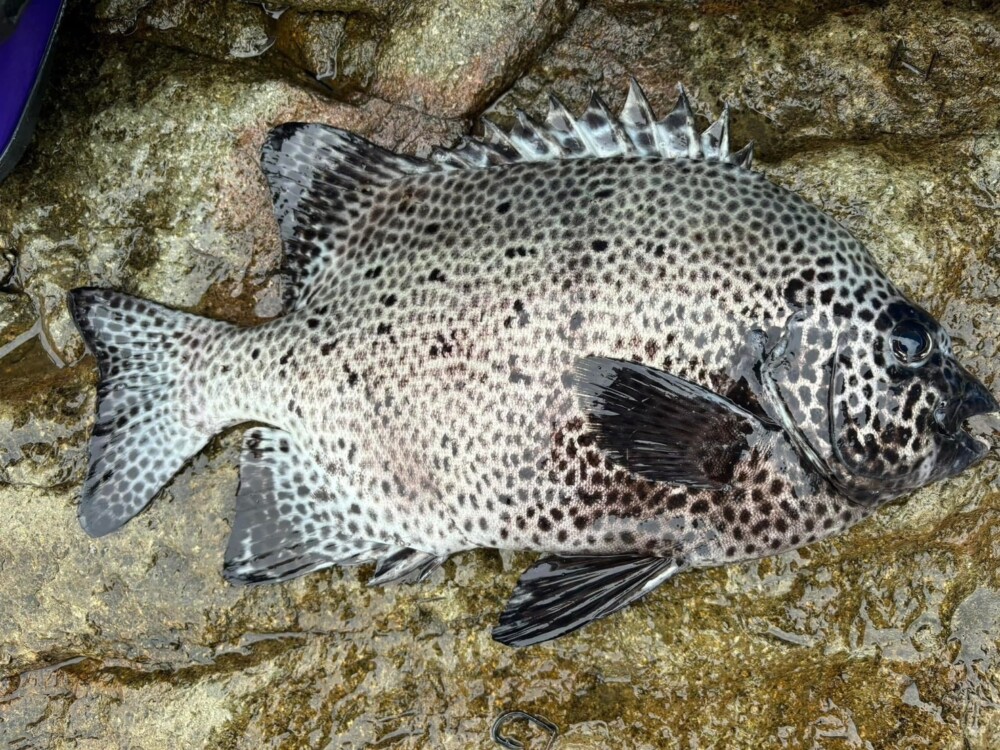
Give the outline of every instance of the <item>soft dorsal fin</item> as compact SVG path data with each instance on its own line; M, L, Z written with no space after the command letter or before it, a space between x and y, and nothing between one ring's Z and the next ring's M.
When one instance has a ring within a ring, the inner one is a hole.
M304 297L320 272L334 262L337 251L337 236L354 218L351 206L367 190L388 184L406 175L439 170L437 166L424 160L388 151L355 134L325 124L289 122L270 130L261 151L261 165L270 186L274 210L285 252L282 271L286 282L284 293L286 309L294 309Z

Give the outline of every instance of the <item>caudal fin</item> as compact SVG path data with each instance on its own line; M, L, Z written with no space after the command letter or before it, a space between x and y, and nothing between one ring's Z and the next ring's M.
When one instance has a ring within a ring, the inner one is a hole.
M213 435L184 421L177 386L181 375L188 369L186 354L217 329L229 325L187 314L110 290L79 287L68 294L68 306L91 352L96 356L100 372L96 416L89 452L89 466L78 510L81 525L90 536L99 537L116 530L141 511L191 456L198 452Z

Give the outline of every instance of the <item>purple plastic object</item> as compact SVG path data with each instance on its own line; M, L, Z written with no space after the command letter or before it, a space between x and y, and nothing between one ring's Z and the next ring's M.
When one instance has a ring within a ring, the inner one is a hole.
M65 0L29 0L20 12L15 28L0 44L0 180L7 176L17 162L30 141L40 106L42 83Z

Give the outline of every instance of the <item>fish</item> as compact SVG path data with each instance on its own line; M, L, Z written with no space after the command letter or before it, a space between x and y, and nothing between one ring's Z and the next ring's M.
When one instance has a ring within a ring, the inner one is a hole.
M479 547L542 553L521 576L491 635L503 645L526 646L563 636L636 602L680 572L759 559L838 535L888 502L982 461L990 445L970 432L967 419L1000 409L989 389L958 362L947 330L887 278L866 248L839 222L753 169L754 143L731 149L729 107L701 133L684 87L673 110L659 120L634 78L619 116L596 94L578 118L552 95L544 123L519 110L511 130L484 122L484 134L420 157L389 151L353 133L319 123L284 123L269 132L260 154L283 247L283 315L250 327L214 320L107 289L86 286L68 293L68 307L99 369L96 415L77 515L90 536L109 534L138 514L214 434L244 424L234 516L222 573L233 584L279 582L329 567L375 563L370 585L419 582L454 554Z

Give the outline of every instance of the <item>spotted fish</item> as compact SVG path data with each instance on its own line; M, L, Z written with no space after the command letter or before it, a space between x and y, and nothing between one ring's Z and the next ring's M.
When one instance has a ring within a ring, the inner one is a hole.
M754 148L730 149L728 109L702 134L683 89L675 108L659 121L634 81L618 118L596 95L578 119L553 97L544 124L521 112L509 133L486 122L486 134L421 158L391 153L356 135L326 125L288 123L270 132L261 155L284 247L285 315L250 328L209 320L113 291L87 287L69 293L71 311L100 368L97 415L78 515L86 532L100 537L133 518L212 436L233 425L254 423L244 431L234 523L223 570L232 582L281 581L329 566L376 563L372 584L419 580L454 553L478 547L532 550L546 554L523 574L492 635L504 644L523 645L555 638L629 605L681 571L760 558L836 535L903 493L959 473L985 456L987 445L966 431L965 419L1000 408L990 392L957 362L944 328L886 278L866 249L838 222L750 169Z

